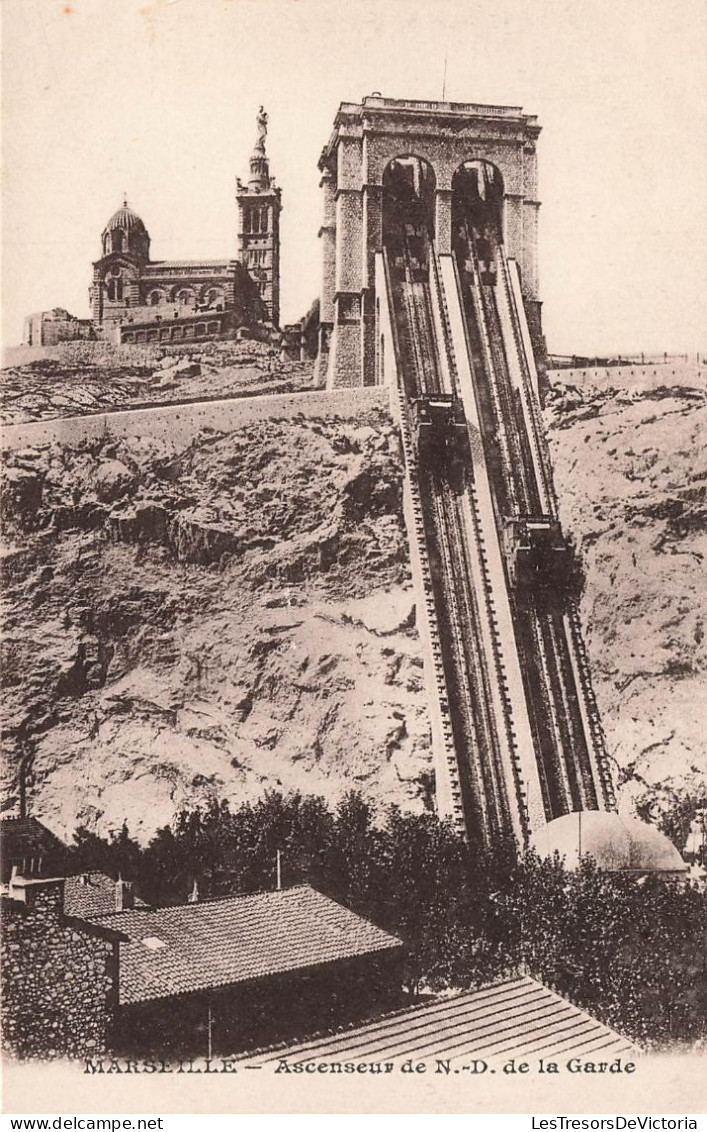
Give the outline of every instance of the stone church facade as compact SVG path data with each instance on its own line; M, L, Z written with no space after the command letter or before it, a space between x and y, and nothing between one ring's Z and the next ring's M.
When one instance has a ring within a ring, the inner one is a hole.
M151 237L143 220L125 201L109 220L101 236L101 257L93 264L93 281L89 291L93 326L98 336L129 342L211 337L227 333L240 325L261 322L275 326L279 323L279 260L281 191L271 176L266 152L267 116L261 106L257 119L258 136L250 159L250 177L245 185L237 178L238 240L236 257L213 261L170 261L150 259Z
M143 220L125 203L108 221L101 238L103 255L93 265L93 283L90 290L92 317L95 327L110 331L111 325L154 320L158 315L165 319L194 313L199 309L241 309L243 314L256 313L260 301L248 273L237 260L207 261L151 261L150 256L150 237Z

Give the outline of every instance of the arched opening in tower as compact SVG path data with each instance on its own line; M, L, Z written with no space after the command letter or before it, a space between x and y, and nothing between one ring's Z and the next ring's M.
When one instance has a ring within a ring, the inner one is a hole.
M502 175L497 167L488 161L476 159L465 162L456 170L452 180L452 219L455 232L458 226L466 222L473 225L481 236L502 239L504 187Z
M463 256L472 245L476 248L482 274L485 274L484 265L493 263L492 245L503 242L503 214L504 188L502 176L497 167L486 161L477 159L465 162L456 171L452 180L452 229L454 250Z
M425 267L427 260L427 249L435 234L435 201L436 179L432 166L422 158L412 155L393 159L388 163L383 175L383 196L382 219L383 242L394 262L405 256L414 266Z

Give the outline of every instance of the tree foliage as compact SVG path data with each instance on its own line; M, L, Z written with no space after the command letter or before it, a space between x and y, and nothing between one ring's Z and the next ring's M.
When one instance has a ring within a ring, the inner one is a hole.
M490 854L467 844L450 826L429 815L410 815L394 807L381 815L359 794L351 793L332 811L320 797L269 792L259 801L232 809L225 800L180 813L172 826L161 829L144 849L130 838L127 827L107 841L78 829L72 851L77 872L92 868L137 881L142 896L153 904L183 903L197 883L200 899L275 887L278 849L284 886L307 882L398 936L406 943L406 980L410 989L480 986L524 969L626 1035L649 1045L705 1041L707 907L704 894L694 887L652 876L642 880L598 871L589 859L575 872L567 872L559 859L543 860L531 854L518 861L513 844L500 845Z

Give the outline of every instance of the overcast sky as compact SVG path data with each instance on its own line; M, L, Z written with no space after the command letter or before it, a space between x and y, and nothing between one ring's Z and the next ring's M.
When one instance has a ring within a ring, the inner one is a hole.
M319 289L319 197L317 160L339 103L378 90L389 97L440 98L446 50L448 100L515 104L540 118L540 287L548 345L553 352L682 351L707 348L702 315L707 306L707 6L699 0L228 0L4 0L3 267L4 342L20 341L24 314L58 305L86 318L92 261L100 255L100 233L125 192L151 232L153 258L215 258L236 254L234 177L246 174L259 103L268 109L270 167L283 189L282 317L287 322L302 315Z

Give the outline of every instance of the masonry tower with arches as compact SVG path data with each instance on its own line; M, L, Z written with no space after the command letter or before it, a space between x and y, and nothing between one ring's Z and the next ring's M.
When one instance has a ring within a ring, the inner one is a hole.
M403 500L428 690L437 809L471 840L487 847L511 836L522 847L541 830L577 811L615 811L614 788L579 620L580 569L572 546L562 529L540 409L540 373L543 350L537 274L537 120L516 107L392 100L374 94L358 103L342 103L320 162L324 200L318 374L332 392L343 386L386 385L400 430L405 469Z
M357 103L341 103L335 119L333 131L320 159L323 217L321 230L322 278L318 375L331 387L376 384L374 268L375 255L383 245L385 188L396 160L418 156L426 171L425 191L431 215L429 225L438 255L453 251L453 199L462 168L479 161L496 171L496 191L500 191L500 220L507 255L518 263L525 308L534 344L539 351L542 343L537 271L537 221L538 215L536 142L541 131L536 118L515 107L390 99L374 94Z

